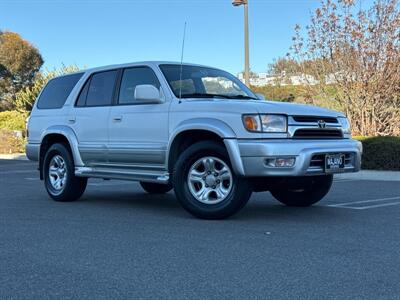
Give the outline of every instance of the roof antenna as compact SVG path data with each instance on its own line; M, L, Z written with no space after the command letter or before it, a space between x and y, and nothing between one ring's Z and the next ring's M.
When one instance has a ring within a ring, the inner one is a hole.
M179 103L181 103L182 91L182 82L183 64L184 48L185 44L186 28L187 23L186 22L185 20L184 26L183 37L181 53L181 57L180 72L180 82L179 99Z

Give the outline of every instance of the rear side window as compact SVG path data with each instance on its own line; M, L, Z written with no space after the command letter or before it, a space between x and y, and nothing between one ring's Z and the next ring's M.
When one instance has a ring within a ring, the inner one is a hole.
M91 77L86 96L85 106L104 106L111 105L113 97L115 83L118 71L114 70L115 71L110 71L98 73L95 74ZM82 106L82 99L77 100ZM85 94L85 90L83 89L81 94Z
M40 109L52 109L61 108L65 104L66 100L74 87L81 77L82 77L83 73L76 73L78 74L73 74L60 77L50 80L42 92L38 100L37 107Z
M89 80L87 80L84 86L79 95L78 99L76 103L76 106L82 107L86 105L86 99L90 82L90 78Z
M151 68L147 67L137 67L124 70L121 82L119 94L118 103L123 105L126 104L134 104L136 101L134 96L135 90L137 85L153 85L158 89L160 88L160 84L155 74Z

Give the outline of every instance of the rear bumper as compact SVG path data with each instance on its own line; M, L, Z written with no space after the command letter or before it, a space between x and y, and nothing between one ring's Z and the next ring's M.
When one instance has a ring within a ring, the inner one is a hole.
M26 152L26 156L27 156L29 160L36 161L40 160L39 159L40 144L38 144L28 143L25 148Z
M296 176L319 175L325 174L325 160L321 159L327 154L343 153L346 154L346 159L345 168L339 172L356 172L360 170L361 164L362 144L357 141L349 139L327 140L306 140L284 139L277 139L275 140L238 140L238 147L242 164L243 175L247 177L274 176ZM266 164L267 158L292 157L296 159L293 167L271 167Z

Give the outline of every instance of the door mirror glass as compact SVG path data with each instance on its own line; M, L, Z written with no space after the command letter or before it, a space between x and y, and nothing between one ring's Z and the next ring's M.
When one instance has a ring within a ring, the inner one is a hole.
M140 102L149 103L162 103L162 101L159 89L152 85L146 84L142 85L137 85L135 89L134 96L136 101Z

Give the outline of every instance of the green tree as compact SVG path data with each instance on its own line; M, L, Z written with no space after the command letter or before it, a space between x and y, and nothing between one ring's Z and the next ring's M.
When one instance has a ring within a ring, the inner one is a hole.
M15 109L21 112L31 111L34 102L42 89L47 83L51 79L58 76L79 71L78 67L74 65L69 66L63 66L59 69L57 69L50 71L41 72L37 73L34 80L32 84L22 89L16 94L15 101Z
M38 49L29 42L25 40L18 34L13 32L6 31L4 32L0 32L0 104L3 108L13 108L16 94L18 92L25 87L29 87L33 82L36 75L44 62Z

